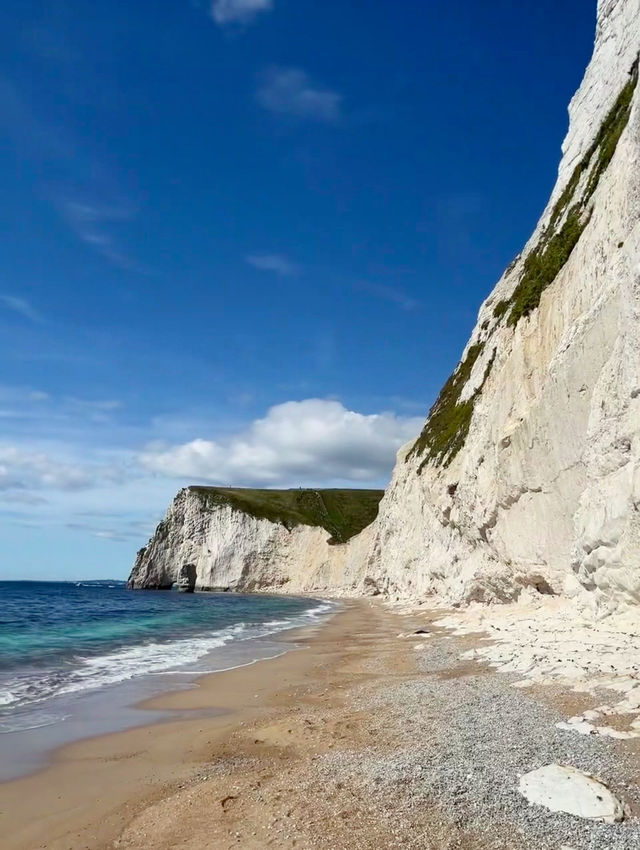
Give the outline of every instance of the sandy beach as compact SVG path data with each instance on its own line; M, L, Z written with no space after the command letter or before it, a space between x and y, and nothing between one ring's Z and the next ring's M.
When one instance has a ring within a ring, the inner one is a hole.
M319 630L293 633L288 638L297 648L280 657L201 679L197 687L156 698L148 707L181 711L181 718L77 743L56 752L49 767L31 776L0 785L0 829L5 850L101 850L105 848L205 850L233 848L417 848L431 850L491 848L509 850L570 847L576 850L631 850L639 845L638 742L564 732L554 725L568 713L586 710L589 697L553 687L514 688L510 675L492 671L485 662L461 658L483 640L479 634L455 635L435 625L443 611L395 611L375 601L351 602ZM518 775L555 760L598 775L622 800L627 810L624 823L612 825L592 823L530 805L517 792Z

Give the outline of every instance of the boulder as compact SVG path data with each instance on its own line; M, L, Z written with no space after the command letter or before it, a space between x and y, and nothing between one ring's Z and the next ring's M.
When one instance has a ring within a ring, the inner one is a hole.
M519 783L519 791L530 803L542 806L554 812L563 812L594 821L612 823L624 820L623 806L604 784L590 775L570 766L550 764L528 773L522 776Z

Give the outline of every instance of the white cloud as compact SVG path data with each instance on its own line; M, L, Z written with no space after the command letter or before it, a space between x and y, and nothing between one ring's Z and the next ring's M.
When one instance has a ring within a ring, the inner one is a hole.
M0 303L6 308L20 315L30 321L37 323L41 322L42 318L39 314L26 299L8 294L4 294L0 296Z
M295 276L300 270L298 265L285 256L278 254L262 254L258 255L251 255L246 257L246 262L259 270L273 272L281 276Z
M174 421L153 420L142 425L130 423L124 407L117 400L46 397L46 393L29 387L0 387L0 407L8 404L10 417L4 419L0 408L0 523L21 528L66 530L123 546L122 574L128 565L125 540L131 544L131 552L144 543L180 485L199 482L256 486L381 486L388 478L397 448L420 431L422 419L386 412L369 416L348 409L338 401L316 399L280 404L268 410L263 417L229 430L230 422L213 435L208 431L211 414ZM163 435L166 442L148 446L143 452L136 448L151 434ZM198 434L208 438L191 439Z
M418 433L423 418L403 418L389 412L367 415L348 410L338 401L310 399L301 402L288 402L272 407L264 418L257 420L241 433L221 440L198 439L176 446L150 446L139 459L143 466L161 475L195 481L252 486L293 486L307 484L317 485L341 482L374 483L388 478L398 448Z
M94 487L100 482L117 480L120 474L115 466L94 464L86 465L64 458L56 457L44 451L26 449L18 446L5 444L0 446L0 491L23 491L27 493L41 490L78 491Z
M337 92L315 86L303 70L292 68L272 68L263 73L257 92L257 101L266 109L275 113L329 123L337 121L340 117L341 112L342 96Z
M223 26L229 24L246 24L252 22L260 12L272 10L273 6L273 0L214 0L211 7L211 14L215 22Z

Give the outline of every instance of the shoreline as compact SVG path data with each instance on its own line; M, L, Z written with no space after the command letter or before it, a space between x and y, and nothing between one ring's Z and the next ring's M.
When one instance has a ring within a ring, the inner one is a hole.
M438 624L443 608L393 609L377 600L345 600L342 609L321 626L285 635L293 649L261 663L201 677L197 687L153 697L144 707L183 712L181 718L79 742L59 750L51 766L33 776L0 785L0 828L6 850L265 850L401 850L556 850L564 846L578 850L635 850L640 844L639 743L562 731L555 725L582 696L557 687L513 688L518 676L493 670L485 661L469 660L464 654L486 643L486 634L455 635ZM601 824L532 806L518 793L519 776L546 763L568 764L599 777L622 800L627 814L623 823Z
M193 681L174 690L167 689L148 698L140 699L131 706L132 710L169 715L154 718L120 730L82 738L51 749L43 764L27 774L0 782L0 832L4 833L5 848L68 847L63 836L68 825L63 811L67 808L66 795L75 798L72 807L88 807L79 820L80 829L92 831L91 822L103 814L101 805L90 811L98 781L83 782L88 776L81 766L93 762L99 765L103 774L132 772L105 769L105 764L134 761L140 753L138 739L149 747L149 738L166 735L172 739L170 747L151 747L150 772L142 762L134 772L135 778L124 777L128 793L115 795L114 805L130 809L134 798L139 798L138 782L147 780L149 792L157 782L155 771L159 759L167 759L163 765L163 782L173 782L186 773L176 765L177 738L199 726L208 726L211 735L217 736L264 710L261 703L271 696L267 666L276 675L281 670L284 682L289 677L304 676L307 666L305 653L336 620L348 615L358 602L342 601L334 612L327 614L317 624L298 626L276 633L272 638L284 647L280 653L217 671L194 675ZM60 822L63 832L51 842L36 844L30 843L41 839L41 828L33 823L33 811L24 812L20 801L34 797L45 801L44 821L49 825L42 829L42 837L49 835L51 822ZM90 848L110 847L110 839L94 831ZM43 786L63 788L66 794L48 794ZM111 837L113 829L101 822L100 830ZM194 733L196 738L203 738L204 727ZM256 689L262 698L256 706ZM105 778L105 786L113 782ZM122 816L116 815L118 826Z
M181 709L165 710L155 700L169 694L197 688L204 677L230 671L276 657L291 650L297 635L321 625L340 609L340 603L309 595L312 606L283 618L265 612L264 622L234 624L214 629L211 635L205 632L167 642L169 650L183 642L202 643L213 642L214 646L195 658L175 656L167 669L155 669L157 660L154 654L144 670L136 659L138 669L113 681L80 682L81 686L28 703L13 714L5 714L0 735L0 784L30 776L47 767L59 750L77 742L180 718ZM216 636L231 631L234 639L225 638L216 645ZM124 655L133 654L138 648L134 644L124 648ZM103 657L111 662L108 648ZM141 644L138 655L145 648Z

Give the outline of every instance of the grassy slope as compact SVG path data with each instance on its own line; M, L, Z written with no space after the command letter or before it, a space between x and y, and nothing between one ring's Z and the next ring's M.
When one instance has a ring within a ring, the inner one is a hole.
M324 528L331 536L330 543L343 543L360 532L376 518L383 490L333 489L318 490L302 489L276 490L193 486L187 489L199 495L207 508L225 504L256 518L264 518L281 524L290 529L301 524Z

